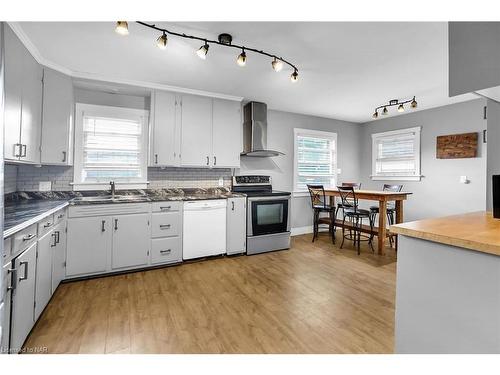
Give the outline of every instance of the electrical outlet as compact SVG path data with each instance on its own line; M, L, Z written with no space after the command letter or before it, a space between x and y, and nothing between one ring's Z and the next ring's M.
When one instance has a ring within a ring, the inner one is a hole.
M51 191L51 181L42 181L40 182L39 183L39 191Z
M219 187L223 187L224 186L224 182L223 177L219 177L218 184Z
M341 168L338 168L337 170L337 174L340 175L342 171Z

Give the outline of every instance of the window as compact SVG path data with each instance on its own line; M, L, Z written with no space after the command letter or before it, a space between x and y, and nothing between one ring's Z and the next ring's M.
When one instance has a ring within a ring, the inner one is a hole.
M295 148L294 157L294 192L307 192L307 184L320 184L328 188L336 186L336 156L337 134L329 132L301 129L294 129Z
M103 188L108 188L109 182L113 181L125 188L147 188L147 124L148 112L143 110L80 104L76 104L75 162L74 189L89 190Z
M408 180L419 181L421 177L420 172L420 137L421 127L412 128L392 131L382 133L372 134L372 179L377 180Z

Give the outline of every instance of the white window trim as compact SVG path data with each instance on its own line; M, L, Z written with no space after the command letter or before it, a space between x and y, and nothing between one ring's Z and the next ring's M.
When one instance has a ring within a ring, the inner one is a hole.
M324 131L307 129L299 128L294 128L294 153L293 176L293 197L304 197L309 196L309 191L301 191L296 189L298 177L297 168L297 160L298 150L297 135L301 134L305 135L316 136L321 136L330 138L335 141L335 150L337 158L338 156L338 144L337 140L338 138L337 133ZM338 166L334 165L334 174L335 182L337 179L337 172ZM335 160L337 164L338 160Z
M73 182L70 184L73 185L73 190L106 190L110 188L109 183L84 182L79 179L82 174L83 164L83 117L84 113L96 113L96 115L119 118L142 117L143 128L142 141L142 163L141 168L143 172L144 181L138 181L124 182L116 181L116 189L146 189L149 183L147 180L147 169L149 153L148 148L149 131L148 127L149 123L149 111L137 109L76 103L75 108L76 113L75 118L74 173Z
M421 173L421 126L416 127L401 129L390 131L372 134L372 175L370 176L372 180L381 181L381 180L396 181L420 181L422 176ZM375 145L375 141L379 138L410 133L412 132L415 133L415 148L418 153L416 160L416 175L393 175L389 176L379 175L376 174L376 167L377 151Z

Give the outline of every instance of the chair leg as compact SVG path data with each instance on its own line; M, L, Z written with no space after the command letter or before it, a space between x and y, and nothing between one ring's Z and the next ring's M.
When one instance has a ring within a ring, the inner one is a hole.
M334 210L330 211L330 234L332 239L332 243L335 244L335 219L333 216L333 211Z
M341 250L343 247L343 246L345 238L345 214L343 214L342 229L342 242L340 248Z
M315 209L313 212L313 235L312 242L314 242L316 238L317 232L317 212Z
M369 244L371 248L373 254L374 252L373 242L374 236L374 231L375 215L373 215L369 217L370 225L370 237Z
M357 240L357 252L359 256L360 254L360 250L361 236L361 232L362 218L357 218L356 226L358 242Z

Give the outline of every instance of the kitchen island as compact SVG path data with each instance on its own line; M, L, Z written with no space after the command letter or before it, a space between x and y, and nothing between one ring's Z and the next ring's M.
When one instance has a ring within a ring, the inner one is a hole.
M391 226L390 230L399 236L397 272L395 346L395 353L500 353L500 219L493 219L491 212L476 212L465 214L405 223Z

